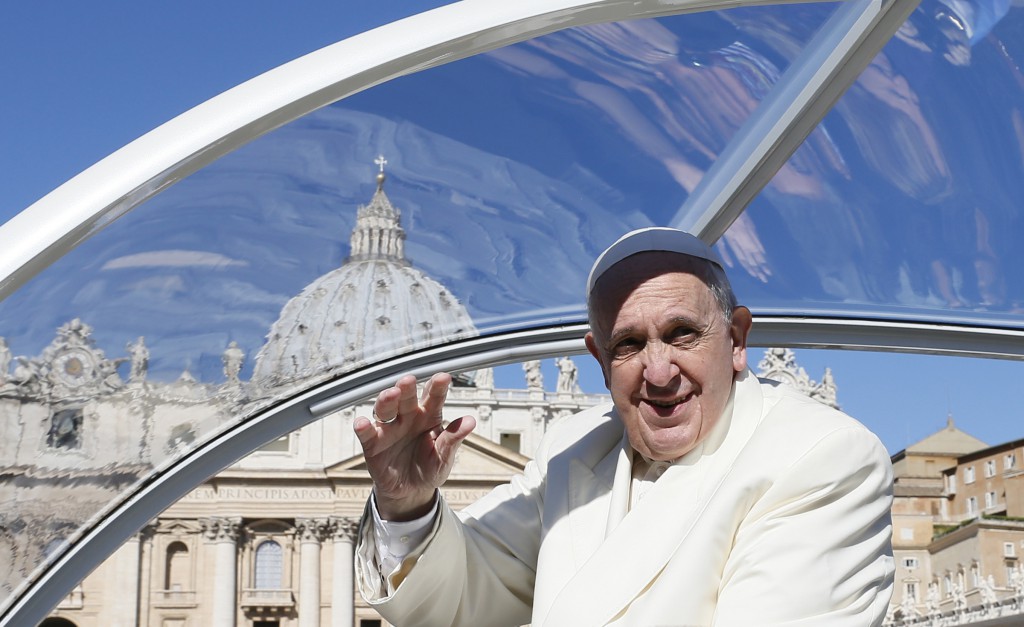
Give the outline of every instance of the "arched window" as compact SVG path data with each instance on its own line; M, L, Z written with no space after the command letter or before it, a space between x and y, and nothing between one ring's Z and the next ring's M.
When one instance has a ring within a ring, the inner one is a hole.
M255 564L254 587L258 589L280 589L282 584L282 572L283 558L281 545L269 539L258 546L255 553Z
M189 564L189 552L187 546L178 540L169 544L166 551L165 578L165 590L173 590L178 591L190 589Z

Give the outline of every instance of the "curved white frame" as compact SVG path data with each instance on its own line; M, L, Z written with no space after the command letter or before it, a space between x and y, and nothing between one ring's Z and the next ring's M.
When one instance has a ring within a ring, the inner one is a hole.
M572 26L618 20L772 3L737 0L520 0L512 4L486 0L464 0L350 38L272 70L194 108L126 146L59 187L0 228L6 251L0 262L0 300L79 243L162 190L249 141L315 109L392 78ZM38 623L70 588L143 524L213 473L267 441L311 421L334 406L348 404L373 392L380 380L408 370L421 375L437 369L457 369L545 354L580 352L581 324L543 332L529 331L438 348L377 365L309 391L238 426L197 449L118 506L37 579L16 590L0 621L0 627ZM826 25L766 102L735 139L698 192L707 209L693 226L708 242L716 240L783 163L917 4L917 0L849 0Z

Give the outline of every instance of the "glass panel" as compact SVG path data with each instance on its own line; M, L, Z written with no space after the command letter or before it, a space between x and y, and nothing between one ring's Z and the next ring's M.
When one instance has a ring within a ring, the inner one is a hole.
M397 354L474 335L584 319L582 284L597 252L631 227L664 222L673 216L730 138L835 6L799 5L599 25L561 32L387 83L273 131L163 193L88 240L0 304L0 363L3 460L11 466L0 527L11 568L0 574L0 603L45 562L46 539L72 537L160 470L254 412L324 380Z
M737 292L759 312L828 313L1024 327L1024 248L1016 242L1023 228L1019 201L1023 193L1024 79L1020 69L1024 54L1024 8L1005 2L923 2L896 36L842 98L821 125L724 237L719 249L728 257Z

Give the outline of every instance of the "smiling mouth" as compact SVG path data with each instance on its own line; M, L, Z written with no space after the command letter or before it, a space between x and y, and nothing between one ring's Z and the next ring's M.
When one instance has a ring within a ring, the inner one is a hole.
M692 393L680 398L668 400L652 399L642 399L648 404L656 408L667 409L673 408L689 400L693 396Z

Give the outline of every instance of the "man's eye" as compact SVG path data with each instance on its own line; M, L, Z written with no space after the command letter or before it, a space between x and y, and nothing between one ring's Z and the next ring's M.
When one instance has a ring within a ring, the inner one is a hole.
M612 348L613 355L617 357L626 356L633 354L639 351L641 347L641 343L634 339L624 339L616 343Z
M696 330L688 327L678 327L669 334L669 341L676 345L686 344L695 340L697 336Z

